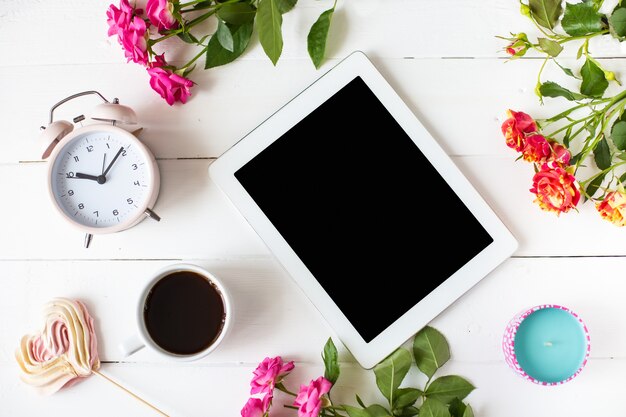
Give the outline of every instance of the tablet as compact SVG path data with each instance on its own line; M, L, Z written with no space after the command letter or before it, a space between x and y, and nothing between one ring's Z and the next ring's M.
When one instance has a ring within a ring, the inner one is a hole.
M371 368L407 340L513 253L518 244L510 232L363 53L354 52L258 126L210 165L209 175L237 208L325 319L341 341L363 367Z

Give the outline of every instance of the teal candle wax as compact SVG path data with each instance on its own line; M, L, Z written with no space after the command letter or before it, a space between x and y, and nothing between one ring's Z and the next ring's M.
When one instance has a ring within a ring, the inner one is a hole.
M519 325L514 340L514 351L520 367L531 377L541 382L548 383L556 383L564 381L575 375L582 367L586 359L588 344L586 332L580 320L569 311L559 308L550 307L537 310L526 317Z

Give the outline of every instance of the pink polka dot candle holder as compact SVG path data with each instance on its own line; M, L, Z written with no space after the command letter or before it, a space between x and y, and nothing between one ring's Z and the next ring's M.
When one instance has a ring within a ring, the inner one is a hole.
M587 327L578 315L568 308L558 305L546 304L533 307L522 312L513 318L506 328L503 338L503 350L506 362L517 374L534 383L547 386L553 386L565 383L579 375L587 363L590 352L590 337Z

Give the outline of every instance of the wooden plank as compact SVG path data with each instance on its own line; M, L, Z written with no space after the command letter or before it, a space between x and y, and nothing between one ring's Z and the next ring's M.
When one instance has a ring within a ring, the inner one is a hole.
M610 272L625 270L626 257L602 257L598 258L571 258L509 259L433 320L432 325L442 331L448 339L455 359L464 362L493 362L502 360L501 341L506 324L519 312L535 305L549 303L564 305L579 313L589 328L592 340L592 357L602 359L621 357L626 349L626 339L615 337L615 329L626 326L626 319L619 310L626 284ZM0 362L12 362L15 349L22 335L38 331L42 327L41 307L53 297L60 296L84 300L95 318L101 356L104 361L148 363L165 362L151 351L143 350L128 358L122 356L117 346L134 333L137 299L143 286L154 272L172 261L0 261L0 272L3 290L0 294L0 314L11 318L0 322L0 329L4 342L0 347ZM305 362L318 362L322 346L333 333L319 314L287 274L271 259L241 260L227 260L185 259L205 267L221 278L231 292L236 310L233 331L216 351L198 362L202 364L224 364L253 363L269 355L281 355ZM343 362L354 362L335 337Z
M2 188L7 200L15 203L1 205L0 216L3 220L3 237L0 242L1 259L168 259L195 258L225 258L243 255L268 255L265 247L251 229L215 186L210 181L207 173L209 160L168 160L160 162L162 180L160 197L154 209L161 217L160 223L148 219L121 234L97 235L88 251L83 246L84 233L73 228L54 211L45 187L47 164L39 163L0 166L0 171L4 174ZM19 221L14 217L19 211Z
M514 162L512 158L460 157L454 159L457 165L496 212L519 241L519 248L514 255L521 256L581 256L604 255L625 255L624 241L626 231L601 218L592 202L580 203L577 210L558 216L554 213L542 211L534 202L535 195L530 192L534 172L531 165L521 161Z
M360 0L359 2L339 1L331 29L328 57L340 58L357 49L365 49L375 57L401 58L406 57L486 57L503 56L502 50L506 43L495 36L509 36L510 32L526 32L531 36L540 34L530 21L519 13L519 4L508 0L490 0L478 2L468 2L464 0L413 1L407 0ZM8 59L2 61L1 66L79 63L84 64L118 63L125 62L121 48L116 39L107 37L106 11L110 3L120 3L112 0L93 0L56 6L32 4L18 0L4 1L0 10L0 48ZM306 47L306 37L310 27L322 11L331 7L332 1L301 0L293 11L285 15L283 24L284 48L280 65L290 59L308 58ZM591 50L598 56L622 56L624 51L620 43L608 36L592 41ZM166 57L190 58L199 51L176 40L168 40L156 47L156 51L167 51ZM260 59L259 66L271 66L255 37L243 59ZM212 32L215 28L210 24L202 27L198 35ZM574 56L577 47L567 49L562 55ZM53 26L40 25L42 21L64 22ZM15 33L23 33L19 42L15 42ZM610 10L615 1L610 1L605 8ZM47 43L42 47L43 40L55 40ZM23 27L28 27L29 31L24 34Z
M21 335L38 331L42 325L41 309L52 297L61 296L84 300L95 318L102 360L115 361L125 360L117 346L136 333L135 319L139 294L146 282L162 267L179 261L165 261L71 261L53 262L41 261L0 262L3 285L1 310L16 319L3 321L0 327L5 342L0 348L0 361L11 361ZM223 363L254 362L261 355L285 354L300 359L312 360L318 357L322 347L329 335L329 331L317 312L310 306L293 281L273 262L267 259L230 262L184 259L205 267L221 278L231 293L236 310L235 323L232 331L222 345L202 362ZM162 360L152 352L143 350L127 359L131 362L157 362ZM301 338L292 336L301 333Z
M184 158L217 157L320 76L323 71L315 71L305 59L289 61L277 68L264 67L256 60L243 60L214 70L196 72L192 99L187 104L170 107L149 88L147 75L140 68L123 64L74 66L70 65L35 67L0 67L0 90L12 99L0 101L0 113L8 116L3 150L0 154L0 163L40 160L43 146L39 138L39 126L48 124L50 107L60 99L79 91L97 89L110 99L116 97L136 110L141 124L145 129L141 137L158 158ZM537 118L550 117L570 106L564 99L547 99L542 107L533 92L540 63L536 59L506 63L502 60L432 59L374 59L374 63L392 86L448 153L452 155L495 155L516 157L504 144L500 129L507 108L528 112ZM71 119L80 114L88 114L100 100L93 97L77 99L64 105L55 112L55 119ZM558 68L547 67L543 80L557 80L567 87L576 88L577 80L568 81ZM19 83L13 83L13 79L26 76L33 84L32 94L23 94ZM622 60L603 61L607 67L617 70ZM40 77L43 70L55 83Z
M46 166L41 163L10 165L0 165L1 190L5 204L0 205L3 233L0 243L0 259L157 259L257 257L270 255L268 250L250 226L208 177L207 170L210 160L167 160L159 162L162 176L162 189L154 210L163 218L159 224L149 219L122 233L95 236L91 249L85 250L83 246L84 233L71 227L54 211L45 188ZM581 204L578 210L559 216L541 210L533 203L534 195L528 191L532 184L533 169L529 164L506 157L477 157L454 157L454 161L509 228L520 243L516 256L556 256L625 255L624 230L600 218L592 203ZM584 231L584 237L577 238L577 231ZM446 228L445 220L441 220L441 227Z
M532 30L531 23L520 16L517 4L502 0L491 0L474 4L461 0L438 1L436 7L430 2L395 0L382 3L375 0L361 0L357 3L346 1L339 3L333 22L328 51L330 57L341 57L353 50L365 47L375 55L398 58L408 56L494 56L502 46L502 42L494 37L498 34L507 34L511 31ZM36 6L16 0L3 3L0 18L0 47L11 59L2 61L2 66L25 64L108 63L125 61L121 48L115 39L107 36L106 10L109 4L120 2L107 0L92 0L60 6ZM301 0L293 11L284 16L283 35L285 39L282 60L307 57L306 37L310 27L322 11L332 7L332 1ZM192 48L188 48L181 42L163 42L167 56L194 56L197 52ZM255 38L245 58L263 58L264 65L271 65ZM29 33L18 42L11 41L16 33L21 33L24 27L30 27ZM43 20L65 22L45 29L39 24ZM42 38L59 40L47 48L41 47ZM206 24L197 34L211 33L215 28ZM468 19L472 16L481 16L481 19ZM75 51L82 51L78 57Z
M467 398L478 417L516 417L558 415L619 415L622 406L605 398L619 398L623 389L622 375L626 372L626 361L623 357L611 360L591 360L581 375L567 384L555 387L538 386L522 379L509 370L503 362L466 362L452 361L442 369L441 375L458 374L467 378L478 388ZM255 364L246 364L227 366L217 366L158 364L104 364L102 371L166 412L177 417L205 416L210 417L237 416L248 397L249 381ZM33 415L94 416L126 415L153 417L155 413L114 386L94 376L73 387L48 397L39 396L17 379L15 365L0 363L0 413L9 416ZM375 386L373 374L358 367L343 364L340 378L331 395L335 404L357 405L353 394L357 394L368 404L385 402ZM306 384L324 372L318 360L315 364L298 362L294 371L284 383L291 389L297 391L299 384ZM284 417L297 415L295 411L282 409L284 404L292 404L293 398L278 392L272 406L273 413ZM424 382L422 376L410 373L404 384L422 387Z

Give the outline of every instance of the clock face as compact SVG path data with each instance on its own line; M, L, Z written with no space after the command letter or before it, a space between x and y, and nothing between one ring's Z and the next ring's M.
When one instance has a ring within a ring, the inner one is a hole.
M61 148L55 153L50 170L50 183L52 195L57 205L69 220L87 228L103 229L110 228L120 230L131 225L143 214L154 194L155 184L159 180L154 178L156 163L143 145L131 134L119 128L98 129L91 127L60 143Z

